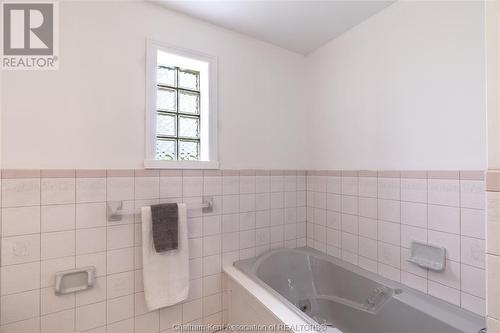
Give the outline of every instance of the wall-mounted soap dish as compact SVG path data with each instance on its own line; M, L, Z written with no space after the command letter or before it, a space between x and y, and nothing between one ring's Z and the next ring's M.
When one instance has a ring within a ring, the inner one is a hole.
M446 259L446 248L440 247L418 242L411 242L411 256L406 260L421 267L427 268L431 270L438 271L442 271L445 269Z
M93 287L95 279L95 266L90 266L88 267L68 270L64 271L56 272L55 277L55 295L62 295L72 293L89 289Z

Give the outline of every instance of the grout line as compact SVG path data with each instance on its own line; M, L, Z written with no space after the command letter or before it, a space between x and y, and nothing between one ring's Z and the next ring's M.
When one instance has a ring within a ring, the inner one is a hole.
M459 286L461 293L462 291L462 278L463 280L462 273L462 215L460 211L459 212L458 216L459 228L459 235L458 239L459 243L459 253L458 253L460 265L459 266L460 271L459 272ZM458 204L461 208L462 204L462 180L459 180L458 194L459 196ZM462 306L462 296L460 292L459 298L460 306Z
M39 303L38 316L39 326L41 326L41 316L42 302L41 298L42 298L41 292L42 288L41 286L42 276L41 268L42 256L42 239L41 232L39 236L40 251L39 262L40 268L39 272L40 272L39 278L40 280L39 284L40 288L38 292L39 299ZM39 199L40 203L39 206L41 207L42 203L42 190L43 192L42 185L42 178L40 178L39 181L40 195ZM40 209L40 231L41 229L41 208Z
M105 231L104 229L106 243L105 244L105 261L106 273L103 278L103 285L104 283L106 287L105 290L105 314L104 312L105 324L107 330L108 322L108 310L107 312L108 304L108 294L107 277L109 272L108 263L108 241L107 243L108 235L108 219L107 206L106 209L106 220ZM109 200L108 196L109 192L108 187L108 182L109 178L107 177L106 176L105 188L106 198L106 202L110 201ZM135 274L134 277L135 279Z

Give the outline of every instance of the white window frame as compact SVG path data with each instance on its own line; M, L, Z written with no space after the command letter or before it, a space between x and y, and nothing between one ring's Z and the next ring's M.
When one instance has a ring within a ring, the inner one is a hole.
M177 47L165 43L152 40L147 40L146 51L146 106L145 129L145 156L144 167L147 169L219 169L218 152L218 145L217 96L217 57L198 52ZM163 51L172 54L205 62L208 64L208 110L200 110L203 119L208 122L208 134L200 138L200 145L207 144L206 140L208 140L208 159L195 161L175 160L170 161L166 160L156 160L156 127L157 111L156 100L157 86L156 82L157 74L157 55L158 51Z

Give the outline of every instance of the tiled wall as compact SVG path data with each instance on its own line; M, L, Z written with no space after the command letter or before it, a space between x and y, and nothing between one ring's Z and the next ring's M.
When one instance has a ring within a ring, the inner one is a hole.
M252 257L272 248L306 246L306 214L308 245L478 313L485 313L485 265L484 184L482 172L309 172L293 171L258 171L246 170L212 171L76 170L33 171L3 170L1 182L1 238L0 323L2 332L158 332L170 329L174 323L221 323L222 317L221 266L235 260ZM140 207L161 202L183 201L194 206L202 202L205 197L214 197L214 211L205 213L198 209L189 209L191 292L189 300L183 304L152 312L146 311L142 292ZM53 294L54 272L89 265L97 266L97 286L90 291L58 297ZM443 274L430 272L406 263L411 239L445 246L448 250L447 271ZM123 201L126 214L120 222L107 222L106 201ZM495 246L490 245L490 265L495 265Z
M157 332L171 329L173 323L220 323L222 318L221 266L232 261L253 256L271 248L304 246L306 242L306 172L285 171L182 171L106 170L88 171L70 170L36 171L3 170L1 182L1 288L0 321L2 333L19 332L27 333L34 332L52 333L57 332ZM214 210L208 214L194 208L188 211L190 259L190 298L185 303L149 313L144 305L141 264L140 207L161 202L185 201L189 205L201 204L204 196L214 197ZM89 265L94 265L97 270L96 286L89 291L58 297L54 295L54 272ZM125 211L129 214L117 222L107 222L106 201L123 201Z
M307 173L307 245L394 280L482 315L485 314L485 203L484 177L482 171L452 172L423 172L321 171ZM446 269L443 274L426 270L407 262L411 240L443 246L447 249ZM496 300L500 300L500 292Z
M487 250L487 301L488 307L487 320L488 332L500 333L500 171L494 170L488 171L487 178Z

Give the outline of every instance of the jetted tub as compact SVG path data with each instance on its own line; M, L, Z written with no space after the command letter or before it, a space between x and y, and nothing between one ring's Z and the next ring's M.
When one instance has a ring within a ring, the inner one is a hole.
M251 279L269 291L305 320L312 325L319 323L346 333L477 333L485 327L484 318L465 310L345 262L306 247L297 249L281 249L268 252L257 258L238 261L234 265Z

